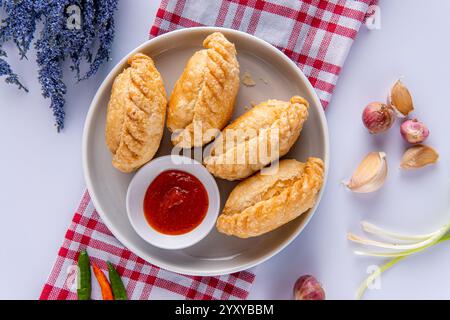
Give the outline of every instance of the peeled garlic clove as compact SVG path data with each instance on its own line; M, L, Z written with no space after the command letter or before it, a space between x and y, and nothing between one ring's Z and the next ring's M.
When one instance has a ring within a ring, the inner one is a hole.
M394 85L391 90L389 102L391 106L395 109L400 117L405 117L411 113L414 109L413 100L411 95L409 91L405 85L399 79Z
M371 152L364 158L354 173L347 186L350 190L356 193L368 193L376 191L382 187L387 176L388 169L387 168L386 154L383 152Z
M403 156L401 163L401 168L406 169L412 169L421 168L426 166L437 162L439 158L439 155L436 150L428 146L424 145L418 145L408 149Z

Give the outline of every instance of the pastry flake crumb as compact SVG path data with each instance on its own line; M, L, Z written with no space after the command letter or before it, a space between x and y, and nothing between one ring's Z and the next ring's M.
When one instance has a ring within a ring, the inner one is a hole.
M265 79L261 77L259 79L266 85L268 85L268 81Z
M252 76L248 70L246 70L242 78L242 82L245 86L249 87L253 87L256 86L256 82L254 80Z

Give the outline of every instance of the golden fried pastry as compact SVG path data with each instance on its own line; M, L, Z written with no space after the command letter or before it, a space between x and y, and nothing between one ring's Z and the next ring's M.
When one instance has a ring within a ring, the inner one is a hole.
M223 179L232 180L243 179L262 169L268 164L287 154L298 138L308 115L309 103L300 96L293 96L289 102L274 100L269 100L256 106L241 116L231 124L225 128L212 147L211 155L205 159L205 167L215 176Z
M112 163L114 167L123 172L132 172L152 159L159 148L163 133L167 101L163 81L151 58L143 54L139 53L129 58L128 62L130 66L117 76L113 84L111 97L108 105L105 135L107 145L113 156Z
M305 164L294 160L280 160L278 171L272 175L263 175L259 173L239 183L231 193L217 222L217 228L219 232L243 238L254 237L267 233L289 222L298 217L314 206L323 183L324 177L324 165L322 160L317 158L309 158Z
M170 131L174 133L172 140L173 144L183 148L190 148L194 146L202 146L211 141L215 136L229 121L232 115L235 101L239 87L239 66L236 56L236 50L234 44L228 41L222 33L217 32L208 36L204 41L203 45L206 49L196 52L188 62L183 73L175 85L169 103L167 125Z

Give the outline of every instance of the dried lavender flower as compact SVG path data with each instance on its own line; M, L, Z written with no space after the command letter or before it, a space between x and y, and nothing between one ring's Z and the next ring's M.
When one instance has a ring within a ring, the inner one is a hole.
M110 59L110 52L114 37L115 27L114 18L114 14L117 8L118 4L118 0L104 0L96 2L98 3L97 12L97 19L96 24L98 27L98 34L97 34L100 44L94 59L90 65L90 69L82 79L86 79L90 77L96 73L102 64Z
M35 11L35 0L3 0L1 4L6 14L6 18L3 19L3 25L0 29L0 45L5 42L11 40L15 43L19 51L21 58L26 58L26 52L28 51L33 40L37 22L40 16L40 12Z
M63 31L65 27L66 18L64 14L65 7L69 4L69 0L51 1L44 13L45 19L45 23L40 36L35 45L37 53L37 63L39 67L39 78L42 88L42 93L45 98L50 98L51 102L50 106L53 112L55 118L58 131L63 130L65 116L64 107L65 101L64 96L67 90L63 80L62 63L66 54L67 46L71 44L66 42L63 36Z
M94 44L96 37L97 28L96 27L96 20L97 8L96 0L84 0L84 9L82 12L82 21L83 43L79 45L79 50L77 55L72 56L73 67L72 69L76 71L78 81L82 80L81 79L80 72L80 66L83 60L89 63L93 62L92 61L92 48Z
M63 129L65 116L64 107L67 88L63 81L63 63L67 58L71 63L71 68L75 73L78 80L86 79L95 74L103 63L109 59L111 47L114 36L114 15L119 0L0 0L0 8L5 15L0 26L0 77L5 75L5 82L15 84L20 88L27 90L20 82L18 76L13 71L8 63L2 56L7 56L1 48L5 42L12 41L16 44L21 58L25 58L33 40L38 21L43 21L43 28L38 39L35 44L37 55L38 72L43 96L50 99L58 131ZM77 28L69 28L68 21L72 13L70 8L77 8L77 12L80 22ZM88 70L85 75L81 77L81 68L84 61L88 64ZM97 53L93 55L93 51L96 45L98 46Z
M18 86L19 88L20 89L24 89L28 93L28 89L24 86L22 84L19 80L18 76L12 70L10 66L4 59L0 58L0 77L6 76L5 81L5 82L10 84L14 84ZM5 51L0 50L0 56L5 56L7 55L3 52Z

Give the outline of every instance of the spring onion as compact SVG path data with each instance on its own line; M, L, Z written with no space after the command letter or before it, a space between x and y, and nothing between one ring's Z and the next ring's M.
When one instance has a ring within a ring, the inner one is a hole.
M388 257L392 259L382 266L375 272L370 275L363 281L358 290L357 295L357 299L361 299L370 284L384 272L411 255L421 252L437 244L450 240L450 234L447 234L450 228L450 222L446 224L434 232L428 234L416 235L407 235L385 230L367 222L362 222L362 229L368 233L381 237L389 238L393 240L407 241L409 244L399 243L390 243L377 241L360 237L353 234L348 234L348 238L350 241L364 245L393 250L389 252L372 252L360 250L353 252L358 255L380 257Z

